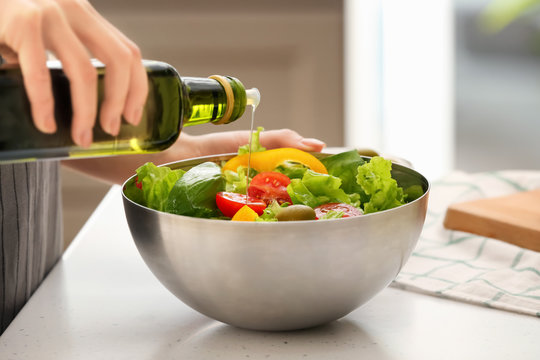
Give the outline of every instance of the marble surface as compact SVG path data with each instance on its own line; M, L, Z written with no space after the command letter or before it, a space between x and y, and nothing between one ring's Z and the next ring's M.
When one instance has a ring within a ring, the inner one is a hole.
M340 320L312 329L290 332L256 332L235 328L210 319L189 308L167 291L145 266L132 241L124 216L119 187L113 186L61 260L0 339L0 359L236 359L396 359L540 359L540 319L390 288L383 291L365 305Z

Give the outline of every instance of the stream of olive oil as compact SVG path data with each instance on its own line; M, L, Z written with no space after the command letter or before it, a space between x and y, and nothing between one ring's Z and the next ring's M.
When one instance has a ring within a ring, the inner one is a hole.
M250 133L248 147L248 161L247 165L246 188L246 205L248 205L247 188L248 190L250 180L249 173L250 175L251 162L252 146L252 142L254 127L254 123L255 111L260 101L260 94L257 88L246 91L247 99L247 103L252 106L251 122L250 129Z

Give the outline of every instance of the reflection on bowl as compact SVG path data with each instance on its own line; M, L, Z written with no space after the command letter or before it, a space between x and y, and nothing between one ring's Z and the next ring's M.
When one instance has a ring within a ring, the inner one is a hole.
M392 172L400 186L421 185L425 195L409 203L393 209L357 217L321 221L261 222L236 222L195 218L165 213L150 209L133 202L123 194L124 208L132 236L142 257L155 276L177 297L192 308L209 317L238 327L261 330L291 330L312 327L341 318L369 300L393 280L407 260L415 245L422 229L427 208L429 183L421 174L407 167L394 164ZM221 162L235 155L230 154L181 161L165 165L175 169L187 169L205 161ZM125 182L134 181L135 175Z

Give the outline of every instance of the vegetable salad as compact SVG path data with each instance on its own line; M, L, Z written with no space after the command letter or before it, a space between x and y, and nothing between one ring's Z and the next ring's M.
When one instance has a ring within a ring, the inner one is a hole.
M349 151L319 159L308 153L297 149L287 148L267 150L259 145L259 134L264 129L260 128L253 135L249 175L248 170L248 145L240 147L238 155L223 163L204 162L186 171L180 169L174 170L148 163L137 169L137 176L134 182L129 182L124 190L127 197L140 204L156 210L187 216L242 221L269 221L318 220L357 216L397 207L422 195L424 191L404 191L391 176L392 162L376 155L367 162L354 150Z

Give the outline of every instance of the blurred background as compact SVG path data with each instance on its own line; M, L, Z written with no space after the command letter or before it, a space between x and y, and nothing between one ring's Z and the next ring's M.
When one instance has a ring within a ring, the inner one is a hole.
M330 146L369 148L410 160L419 171L434 180L455 169L473 172L506 169L540 169L540 14L535 0L411 0L406 2L395 0L226 0L161 0L147 1L91 0L94 7L112 23L138 44L145 58L165 61L176 67L182 76L230 75L239 78L246 86L260 88L262 100L256 114L255 125L268 129L291 128L305 136L321 138ZM66 244L71 241L107 191L108 185L63 169L64 224ZM186 129L187 133L196 134L249 128L249 118L245 115L230 126L219 127L209 124Z
M455 14L455 145L455 167L469 171L495 170L504 168L521 169L540 169L540 0L456 0L454 4Z

